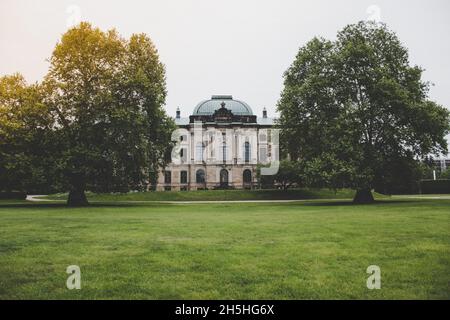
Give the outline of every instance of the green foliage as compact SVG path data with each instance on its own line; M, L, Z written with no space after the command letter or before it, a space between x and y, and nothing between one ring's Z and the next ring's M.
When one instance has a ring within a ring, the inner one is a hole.
M0 200L26 200L27 194L23 192L16 191L4 192L0 191Z
M143 34L133 35L127 40L120 37L114 29L104 32L88 23L82 23L64 34L56 46L50 59L50 69L42 84L28 86L20 75L7 76L0 79L0 189L10 190L14 189L29 191L37 186L50 185L73 192L75 201L85 202L84 190L109 192L113 191L144 190L150 182L155 180L157 169L162 163L163 155L171 149L171 134L175 125L163 109L166 95L165 82L165 69L151 40ZM57 181L49 181L48 176Z
M374 189L379 192L385 194L416 194L420 192L420 180L430 175L432 176L432 171L429 165L426 161L419 161L409 158L404 157L402 158L396 158L386 159L386 164L384 165L387 169L382 172L380 176L375 177L374 184Z
M272 188L277 186L283 188L281 189L286 190L295 185L300 187L302 179L300 167L296 162L288 160L282 160L279 164L279 169L275 175L261 175L261 169L265 166L259 165L257 169L257 174L258 180L262 188Z
M66 32L56 47L50 60L50 70L45 80L45 85L49 94L46 101L59 126L57 129L61 148L58 163L71 190L83 191L87 188L96 191L110 192L115 191L142 190L146 188L161 162L162 156L171 146L170 137L174 125L163 109L166 94L165 83L165 70L159 59L157 51L150 39L143 34L131 36L129 40L122 39L115 30L103 32L87 23L83 23Z
M432 153L445 153L447 149L446 135L450 129L450 116L448 110L427 99L428 84L421 80L422 69L409 65L407 49L402 46L397 36L384 25L367 22L346 26L339 34L334 42L315 38L300 49L294 62L285 74L285 85L278 106L282 131L280 137L283 147L302 167L307 185L367 189L373 188L384 189L390 180L400 181L406 177L409 182L416 171L417 161Z
M55 174L52 155L54 150L53 145L49 142L52 138L51 128L52 122L46 105L42 103L43 91L38 84L28 85L20 74L13 75L0 77L0 190L13 191L11 190L28 191L38 190L49 192L55 192L53 175Z
M450 168L448 168L440 174L440 178L443 179L450 179Z
M424 180L420 181L420 189L422 194L450 194L450 179L439 179L437 180Z

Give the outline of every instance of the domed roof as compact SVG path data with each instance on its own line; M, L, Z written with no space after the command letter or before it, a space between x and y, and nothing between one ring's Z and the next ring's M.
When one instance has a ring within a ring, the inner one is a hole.
M253 115L252 110L248 104L239 100L234 100L231 95L213 95L210 100L205 100L199 103L195 108L192 115L210 115L214 114L214 112L222 107L221 104L225 102L225 108L231 111L234 115Z

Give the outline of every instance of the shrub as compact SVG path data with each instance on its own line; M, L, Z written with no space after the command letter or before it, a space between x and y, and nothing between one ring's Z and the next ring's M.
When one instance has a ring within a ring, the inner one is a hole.
M449 194L450 192L450 179L439 179L437 180L421 180L420 185L422 194Z
M25 200L26 198L26 193L22 192L14 191L10 191L12 192L0 192L0 199L5 200L5 199L12 200L10 199L19 200Z

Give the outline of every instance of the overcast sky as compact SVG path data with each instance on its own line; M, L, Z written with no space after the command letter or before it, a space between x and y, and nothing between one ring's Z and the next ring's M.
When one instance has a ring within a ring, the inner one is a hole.
M57 41L69 26L81 20L88 21L104 30L115 27L123 36L142 32L149 35L158 48L161 61L166 65L168 95L165 108L173 116L178 105L186 117L200 100L209 98L213 94L229 94L250 104L256 114L260 115L263 107L267 108L270 115L274 115L276 105L282 86L282 74L292 62L299 48L316 35L334 40L337 31L348 24L367 19L381 20L397 33L404 45L409 48L411 63L425 68L424 79L435 84L430 93L432 99L450 108L450 0L409 1L355 1L245 0L172 0L122 1L0 0L0 75L20 72L30 81L40 81L48 69L48 59Z

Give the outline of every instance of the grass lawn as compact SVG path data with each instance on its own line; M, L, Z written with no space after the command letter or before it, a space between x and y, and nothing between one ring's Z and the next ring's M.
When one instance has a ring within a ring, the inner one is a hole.
M88 192L86 194L90 201L215 201L252 200L265 200L308 199L353 199L355 192L350 189L329 190L331 189L305 189L271 190L213 190L183 191L151 192L141 192L97 194ZM68 193L46 196L43 198L57 200L66 200ZM376 197L383 197L383 195L375 194Z
M104 299L327 299L408 299L450 299L450 200L405 200L400 201L386 200L373 205L357 206L344 202L325 202L319 200L295 203L165 204L139 204L97 203L87 208L67 208L60 204L33 204L22 202L0 202L0 299ZM77 264L81 268L82 290L67 290L66 285L66 267ZM381 290L368 290L366 286L366 270L369 265L378 265L381 269Z

